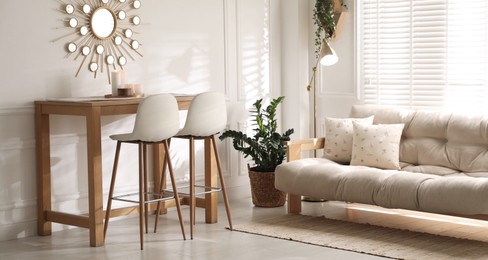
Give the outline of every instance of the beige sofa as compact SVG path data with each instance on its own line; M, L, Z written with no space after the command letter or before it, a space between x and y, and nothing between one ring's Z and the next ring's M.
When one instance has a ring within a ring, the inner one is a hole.
M371 106L353 106L351 113L351 118L362 118L374 115L374 125L383 124L404 124L399 147L399 169L383 169L359 165L340 164L332 160L324 158L310 158L300 159L302 151L323 148L328 146L323 138L300 141L291 141L288 145L288 162L282 164L276 169L275 182L276 188L288 193L288 209L290 213L301 213L301 195L320 199L342 201L376 205L387 208L397 208L452 215L460 215L475 218L481 218L488 213L488 116L469 116L452 113L393 109Z

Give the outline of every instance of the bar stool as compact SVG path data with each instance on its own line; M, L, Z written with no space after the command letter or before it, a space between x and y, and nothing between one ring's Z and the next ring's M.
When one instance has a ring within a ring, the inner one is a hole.
M189 169L190 175L189 187L190 191L189 195L190 199L190 229L191 239L193 239L195 220L196 195L200 195L209 193L222 191L227 216L230 230L232 230L232 225L231 216L228 198L220 160L215 139L216 134L225 129L227 122L226 104L224 95L217 92L206 92L196 96L192 101L189 108L186 121L184 126L174 138L183 138L189 140L190 165ZM195 155L194 140L210 140L214 150L220 182L220 188L214 187L208 187L200 185L195 185ZM195 194L195 187L203 187L206 191ZM156 229L159 214L156 220Z
M117 144L111 181L106 212L104 231L104 238L106 234L111 212L112 200L116 200L135 203L139 203L139 215L140 245L142 251L143 249L143 226L145 221L146 233L148 229L148 204L154 202L159 202L163 200L175 200L180 224L183 237L186 240L179 197L174 177L172 165L169 152L168 140L178 132L179 128L179 113L176 99L172 95L164 94L160 94L150 96L144 99L139 106L137 111L135 123L132 133L120 134L110 136L110 138L117 141ZM113 196L120 150L122 143L138 144L139 168L139 192L135 193ZM175 192L169 197L165 197L161 194L147 191L147 144L163 144L165 151L165 161L168 165L172 186ZM139 199L134 201L125 197L139 195ZM153 199L148 199L148 195L153 195Z

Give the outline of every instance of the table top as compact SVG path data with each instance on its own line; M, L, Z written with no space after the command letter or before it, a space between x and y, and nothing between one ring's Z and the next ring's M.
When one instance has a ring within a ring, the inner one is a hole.
M78 98L55 98L44 100L40 100L34 101L36 108L40 114L75 115L86 116L91 115L95 111L100 111L100 115L112 115L131 114L136 112L139 104L145 98L134 98L130 97L126 98L116 98L94 97L80 97ZM178 102L178 106L180 110L187 110L194 96L190 95L174 95Z
M44 100L37 100L33 102L37 105L51 105L74 106L102 106L121 105L128 104L126 105L134 104L138 104L145 98L141 97L134 97L108 98L101 96L94 96L92 97L84 97L62 98L51 98ZM175 98L180 102L191 101L194 96L192 95L174 94Z

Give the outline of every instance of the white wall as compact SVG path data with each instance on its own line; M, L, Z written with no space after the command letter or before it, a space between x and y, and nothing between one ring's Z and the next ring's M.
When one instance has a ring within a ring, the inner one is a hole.
M273 97L280 94L280 59L279 26L279 0L211 0L201 1L179 0L145 0L139 12L143 23L134 35L142 45L140 49L144 56L128 63L126 68L129 82L142 83L147 94L163 92L193 94L209 90L221 91L227 95L229 113L229 129L245 129L247 125L246 111L257 97ZM50 41L67 33L62 27L65 15L56 10L61 7L60 1L25 0L21 1L0 1L0 137L0 240L12 239L36 234L36 209L34 115L33 101L47 98L103 95L111 92L105 76L95 79L84 69L76 79L74 76L79 65L79 60L65 59L63 40L54 43ZM86 167L86 138L83 119L56 115L51 122L51 128L53 192L53 209L71 212L83 212L87 210ZM134 116L113 116L103 118L102 140L104 181L104 189L106 193L114 154L114 142L107 138L109 134L130 131ZM231 149L229 140L221 144L220 150L230 185L247 185L247 176L241 156ZM135 147L125 146L122 155L124 165L117 185L123 190L131 190L136 188L131 174L137 169ZM175 145L172 154L179 181L185 181L187 177L187 144L180 142ZM68 228L67 226L55 225L54 230ZM196 147L201 155L201 144ZM198 164L200 170L202 165L201 160Z

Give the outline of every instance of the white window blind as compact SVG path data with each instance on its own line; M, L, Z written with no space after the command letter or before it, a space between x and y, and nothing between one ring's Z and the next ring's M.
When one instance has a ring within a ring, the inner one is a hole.
M488 0L363 0L360 2L360 81L364 103L390 105L413 108L440 108L454 110L486 110L488 106L488 84L487 80L488 70Z

